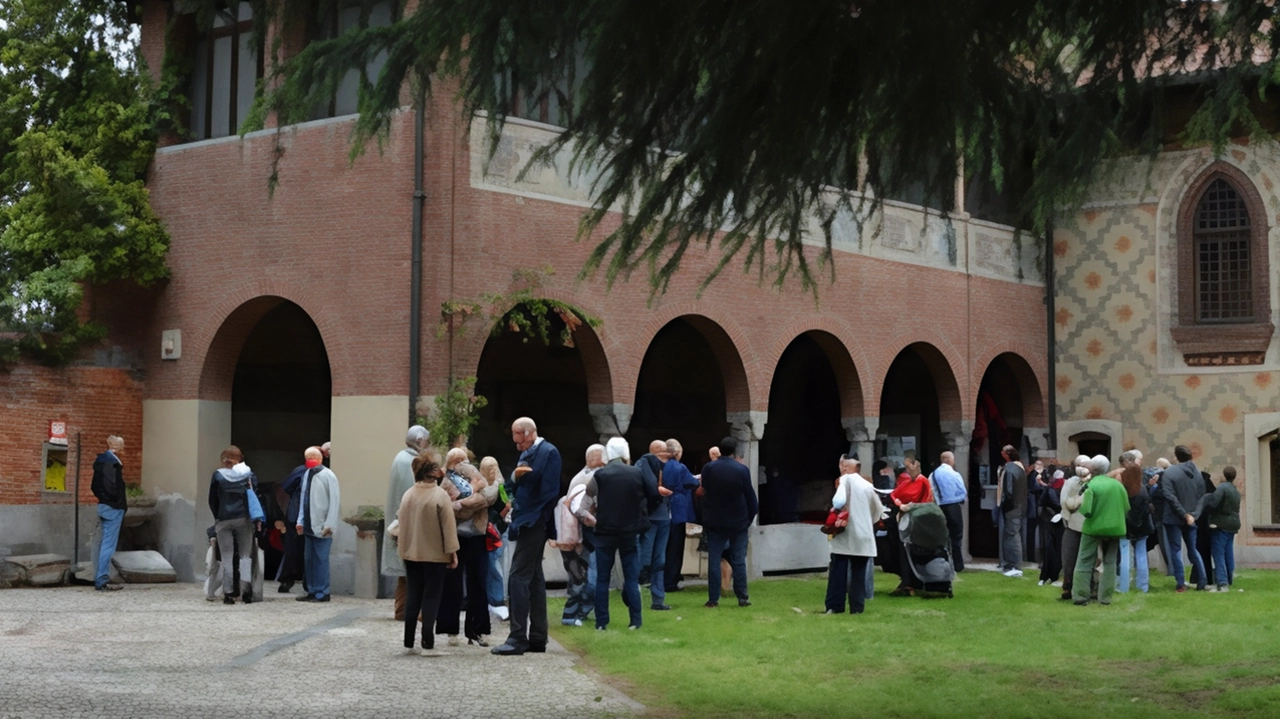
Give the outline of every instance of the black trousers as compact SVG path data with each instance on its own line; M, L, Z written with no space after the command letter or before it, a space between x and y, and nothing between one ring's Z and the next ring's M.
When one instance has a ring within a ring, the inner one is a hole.
M288 526L283 534L284 547L283 564L280 575L280 582L303 581L305 589L304 538L295 532L293 526Z
M543 554L547 540L546 526L539 520L532 525L519 528L508 581L509 633L506 644L521 650L531 647L546 647L548 634L546 588L542 565Z
M423 618L421 645L423 649L432 649L434 645L434 636L432 628L440 605L444 584L444 578L447 567L447 563L421 562L405 560L407 592L405 617L404 646L409 649L413 648L419 615Z
M686 522L677 523L673 522L670 526L670 534L667 545L665 568L665 591L676 591L682 578L682 568L684 557L686 541Z
M958 502L940 506L946 520L950 541L953 566L956 572L964 570L964 560L962 547L964 530L964 502Z
M847 599L850 613L857 614L863 613L865 608L867 567L871 558L863 556L855 556L832 553L825 602L826 609L836 613L844 613Z
M1060 577L1062 569L1062 540L1064 532L1063 522L1041 522L1043 549L1043 559L1041 565L1040 580L1050 583L1057 581Z
M490 633L490 622L487 604L486 580L489 569L485 535L473 537L459 537L458 567L446 570L441 604L435 622L436 634L456 635L460 633L459 615L463 608L465 582L466 636L473 639Z

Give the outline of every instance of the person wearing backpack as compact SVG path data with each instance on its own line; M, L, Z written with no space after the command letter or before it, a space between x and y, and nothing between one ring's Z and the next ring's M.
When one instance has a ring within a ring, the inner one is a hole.
M208 500L214 519L221 564L224 604L234 604L233 589L235 569L233 558L240 561L240 580L243 586L240 596L246 605L254 600L252 585L252 558L254 554L254 531L260 530L265 517L254 491L258 479L244 461L239 447L231 444L221 454L221 467L212 474Z

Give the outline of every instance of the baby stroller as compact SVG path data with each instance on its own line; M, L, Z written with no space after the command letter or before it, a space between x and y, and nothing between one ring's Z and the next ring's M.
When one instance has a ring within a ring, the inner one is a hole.
M939 507L932 503L915 504L900 516L899 531L904 546L903 559L909 566L914 579L912 585L917 596L924 598L952 598L955 574L950 553L950 539L945 516Z

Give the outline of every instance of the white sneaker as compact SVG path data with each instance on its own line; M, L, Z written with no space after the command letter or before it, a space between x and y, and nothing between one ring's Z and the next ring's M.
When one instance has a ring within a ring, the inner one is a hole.
M461 646L462 643L459 635L448 635L448 646L454 647Z
M1042 579L1038 581L1038 586L1044 586L1046 583L1046 581Z
M1008 577L1023 577L1023 572L1016 568L1012 568L1002 573Z
M496 616L502 621L507 621L509 618L509 609L505 606L498 606L490 605L489 609L492 614Z

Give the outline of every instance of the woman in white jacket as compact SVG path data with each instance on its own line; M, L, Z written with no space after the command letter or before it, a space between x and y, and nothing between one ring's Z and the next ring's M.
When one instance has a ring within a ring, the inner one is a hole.
M833 503L835 511L848 511L848 522L844 531L829 538L831 545L831 561L825 605L827 614L844 613L847 595L851 614L863 614L866 597L866 577L869 562L876 556L875 525L884 513L884 508L873 486L858 474L860 467L859 460L842 457L840 464L841 477L838 481Z

